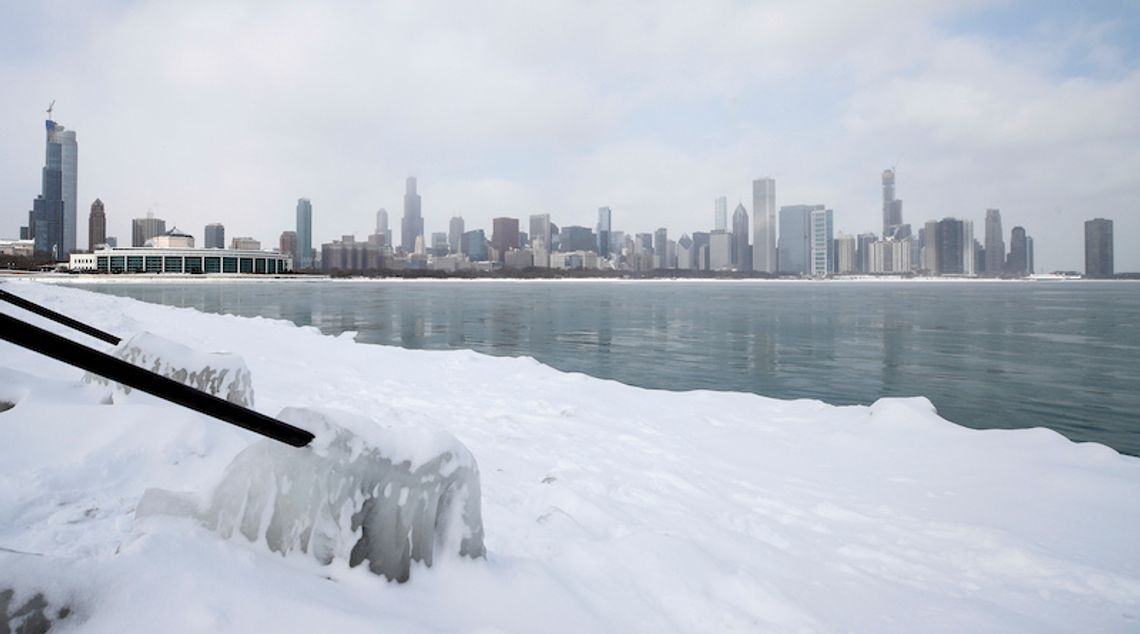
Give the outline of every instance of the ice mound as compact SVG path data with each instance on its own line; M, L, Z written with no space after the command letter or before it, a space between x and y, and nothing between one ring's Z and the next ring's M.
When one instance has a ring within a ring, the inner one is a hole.
M148 332L140 332L132 337L121 341L111 353L115 357L244 407L253 407L254 397L250 372L240 355L225 353L204 353ZM93 373L88 373L84 377L85 382L107 385L110 381ZM131 388L115 383L116 388L130 394Z
M297 449L266 439L240 452L226 469L223 479L205 498L148 488L137 507L136 517L160 514L190 515L228 539L236 530L250 541L263 542L274 552L302 551L327 564L340 557L354 567L367 561L370 571L401 582L408 580L412 560L431 566L437 548L469 557L484 556L480 482L477 464L468 450L450 434L426 430L386 431L367 419L340 412L287 407L277 418L311 431L317 436L311 445Z

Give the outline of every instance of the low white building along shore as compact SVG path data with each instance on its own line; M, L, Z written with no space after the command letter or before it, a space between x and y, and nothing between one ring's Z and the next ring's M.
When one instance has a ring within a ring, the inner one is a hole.
M194 237L174 228L148 241L147 246L133 247L97 248L93 253L71 254L68 267L73 271L99 273L152 273L233 274L273 274L290 273L293 269L292 257L285 253L246 249L194 248Z

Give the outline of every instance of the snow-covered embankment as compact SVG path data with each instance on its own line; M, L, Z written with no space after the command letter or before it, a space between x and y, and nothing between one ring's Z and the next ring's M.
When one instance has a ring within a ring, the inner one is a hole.
M812 401L782 401L735 393L649 391L552 369L529 359L494 358L470 352L425 352L367 345L278 321L219 316L32 283L5 283L4 288L122 336L147 330L202 351L236 351L250 368L259 411L273 415L287 406L336 408L394 424L446 430L472 451L481 470L486 559L450 558L413 571L410 583L397 585L339 560L326 567L302 555L281 556L236 535L227 540L187 519L133 516L145 488L204 491L215 485L234 456L256 439L252 434L146 398L100 406L79 380L83 372L0 343L0 400L17 404L0 415L0 587L43 596L72 613L58 623L90 631L255 631L713 631L1138 631L1140 621L1140 461L1095 444L1075 444L1048 430L975 431L941 420L924 399L884 400L870 407L835 407ZM0 309L101 349L107 347L7 305Z

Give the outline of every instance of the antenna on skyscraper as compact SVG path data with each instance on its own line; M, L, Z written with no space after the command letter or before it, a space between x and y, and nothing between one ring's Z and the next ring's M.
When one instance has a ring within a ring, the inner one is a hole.
M55 100L52 100L48 107L46 111L48 116L49 121L51 119L54 106Z

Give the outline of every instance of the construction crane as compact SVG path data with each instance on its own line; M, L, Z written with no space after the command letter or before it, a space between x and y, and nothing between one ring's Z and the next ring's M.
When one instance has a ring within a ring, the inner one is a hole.
M48 107L46 112L47 112L48 117L49 121L52 117L52 114L54 106L55 100L52 100Z

